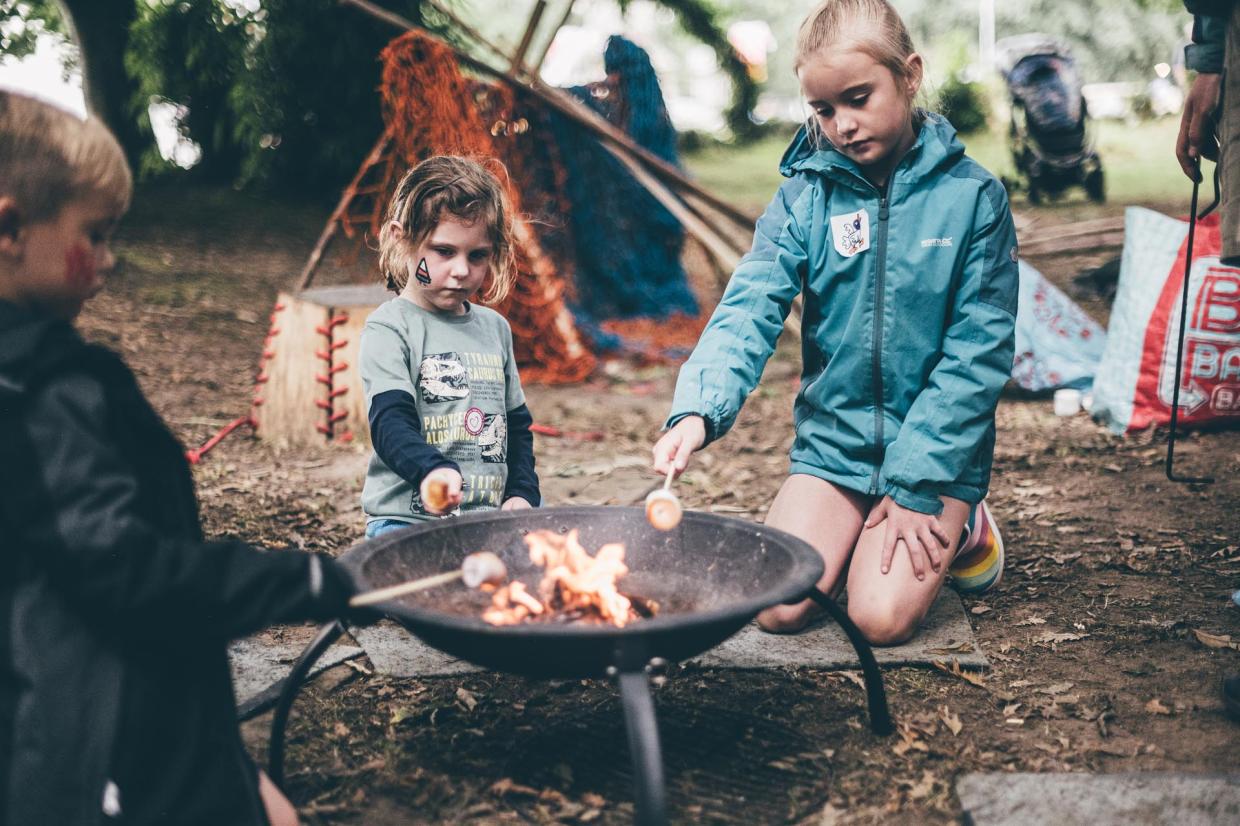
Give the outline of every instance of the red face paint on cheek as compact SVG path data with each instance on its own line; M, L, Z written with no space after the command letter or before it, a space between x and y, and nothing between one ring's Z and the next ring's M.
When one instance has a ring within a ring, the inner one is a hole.
M71 287L81 289L90 287L95 282L97 273L92 256L87 248L80 244L68 250L65 255L65 261L66 265L65 276L66 283Z

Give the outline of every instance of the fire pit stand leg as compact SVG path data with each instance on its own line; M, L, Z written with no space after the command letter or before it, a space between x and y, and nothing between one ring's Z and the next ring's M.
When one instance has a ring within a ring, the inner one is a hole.
M875 734L884 735L891 734L894 729L890 715L880 670L869 643L857 627L833 599L815 587L810 589L807 596L825 610L828 614L843 630L856 651L861 664L866 688L870 721L872 730Z
M303 651L284 682L273 716L269 746L268 776L282 790L284 783L284 765L285 730L292 704L307 675L314 664L323 654L345 631L343 624L338 620L322 626L317 636Z
M667 826L666 791L661 749L654 704L650 686L650 677L654 669L666 665L661 659L650 660L645 653L643 645L621 646L617 653L617 665L608 669L608 674L618 682L626 725L627 739L632 762L635 787L635 823L639 826Z

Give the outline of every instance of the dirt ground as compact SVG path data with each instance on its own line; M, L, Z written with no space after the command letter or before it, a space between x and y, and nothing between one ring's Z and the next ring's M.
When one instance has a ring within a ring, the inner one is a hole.
M1237 728L1223 717L1217 688L1221 674L1240 670L1237 648L1207 646L1196 632L1240 638L1240 613L1227 598L1240 583L1240 433L1196 433L1182 444L1184 470L1212 472L1219 482L1198 488L1171 484L1163 477L1164 433L1115 438L1086 418L1056 419L1049 400L1008 396L1000 404L992 504L1007 541L1008 567L1000 589L964 604L993 669L979 676L911 668L887 670L887 688L900 731L886 740L870 735L856 673L673 670L657 692L674 820L726 823L950 823L960 816L952 785L959 774L976 771L1222 771L1238 763ZM291 728L287 790L308 823L625 823L631 818L630 783L616 688L605 682L532 682L497 674L426 680L381 679L362 661L328 671L301 694ZM162 414L191 447L246 410L273 297L296 274L325 214L316 208L267 204L228 192L142 191L118 238L120 267L107 292L90 305L81 323L88 336L121 350ZM356 445L281 453L241 434L215 449L196 471L208 533L238 536L257 544L339 553L361 538L359 491L365 456ZM536 452L550 503L626 503L638 500L656 480L643 468L673 388L675 367L614 364L581 387L526 387L536 420L570 430L602 430L601 443L537 437ZM782 347L727 441L705 452L679 488L688 506L759 520L786 472L790 410L798 369L795 347ZM1108 256L1033 259L1059 285ZM269 714L245 724L255 755L264 761ZM1040 228L1072 222L1080 211L1064 207L1037 213ZM312 627L274 629L272 636L308 640ZM1105 324L1106 302L1098 299L1083 306Z

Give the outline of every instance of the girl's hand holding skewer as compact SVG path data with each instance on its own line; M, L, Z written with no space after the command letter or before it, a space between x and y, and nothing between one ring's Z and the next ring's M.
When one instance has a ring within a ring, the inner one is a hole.
M691 455L705 443L706 437L705 422L701 416L691 415L680 420L657 441L653 448L653 469L661 475L680 474L686 469Z
M925 579L925 559L929 558L930 566L936 573L941 570L950 541L936 516L907 509L894 502L890 496L884 496L872 509L865 523L865 528L872 528L886 520L887 524L884 538L880 572L887 574L890 570L897 543L903 541L909 554L915 575L920 581Z

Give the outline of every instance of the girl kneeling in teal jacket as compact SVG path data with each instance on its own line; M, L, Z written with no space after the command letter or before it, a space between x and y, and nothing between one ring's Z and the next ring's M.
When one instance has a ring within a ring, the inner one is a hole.
M739 265L695 350L680 372L667 431L653 448L655 470L683 472L693 452L725 434L760 377L796 296L803 294L801 387L795 402L791 472L771 506L765 522L810 542L827 562L821 588L836 594L847 580L849 615L874 644L896 644L913 636L952 567L961 587L992 586L1002 571L1001 542L984 504L994 448L996 404L1012 367L1017 296L1017 245L1006 193L995 177L969 158L947 120L913 107L924 67L901 20L886 0L827 0L803 22L797 45L797 75L814 115L793 141L780 166L786 180L757 224L752 250ZM767 631L797 632L811 620L811 603L764 610L758 622Z

